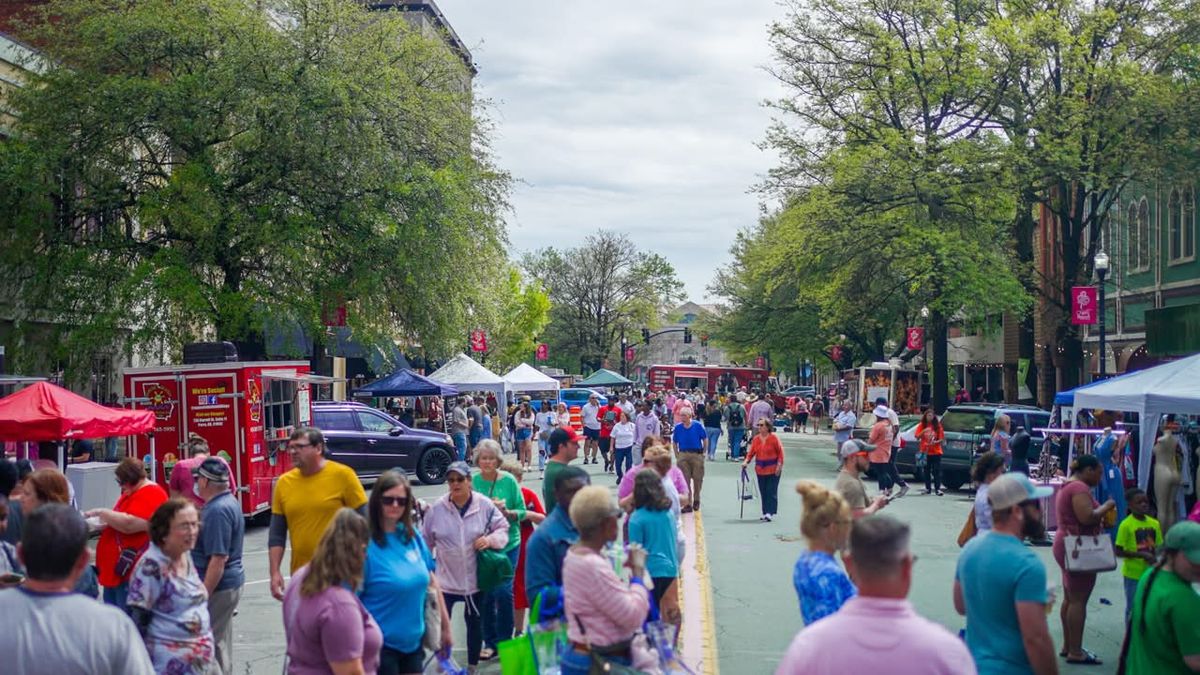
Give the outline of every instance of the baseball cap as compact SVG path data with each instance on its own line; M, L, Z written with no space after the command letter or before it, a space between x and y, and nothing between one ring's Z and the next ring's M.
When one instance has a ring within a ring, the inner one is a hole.
M568 426L560 427L552 431L548 440L551 451L565 443L570 442L579 442L579 437L572 426Z
M202 462L194 471L195 477L203 477L211 481L218 482L227 482L229 479L229 470L226 463L214 457L209 457Z
M1004 510L1028 500L1046 498L1053 494L1053 489L1048 486L1035 486L1027 475L1020 473L1007 473L1002 475L990 484L988 488L988 498L991 503L993 511L998 510Z
M876 405L879 406L885 406L887 405L887 401L886 397L877 397L875 401Z
M471 466L464 461L455 461L450 464L446 470L447 476L451 473L457 473L466 478L471 478Z
M1165 538L1165 548L1179 550L1192 564L1200 564L1200 523L1188 520L1178 522L1169 529Z
M842 443L839 449L839 460L844 463L852 457L859 454L867 455L869 451L869 446L865 443L856 439L851 439Z

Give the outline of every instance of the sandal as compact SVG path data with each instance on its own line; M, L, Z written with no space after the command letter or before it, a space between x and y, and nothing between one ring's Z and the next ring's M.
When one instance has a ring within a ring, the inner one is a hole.
M1098 658L1095 654L1083 648L1082 651L1084 658L1078 659L1067 657L1065 661L1069 664L1080 665L1103 665L1103 661Z

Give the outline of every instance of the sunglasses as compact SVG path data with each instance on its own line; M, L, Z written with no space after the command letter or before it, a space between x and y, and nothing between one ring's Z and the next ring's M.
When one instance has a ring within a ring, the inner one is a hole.
M381 504L388 506L407 506L409 502L408 497L404 497L382 496L380 500Z
M467 478L460 476L448 476L445 480L449 483L455 483L466 482Z

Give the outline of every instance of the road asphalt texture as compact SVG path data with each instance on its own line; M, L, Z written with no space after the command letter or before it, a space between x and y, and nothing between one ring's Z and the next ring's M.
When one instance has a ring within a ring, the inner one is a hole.
M773 523L760 522L760 501L746 501L744 516L740 517L737 493L740 470L737 463L725 461L723 448L716 461L708 463L702 495L702 523L712 600L712 617L704 617L715 632L719 670L729 675L772 673L793 636L803 626L791 577L796 557L805 547L799 534L800 498L793 488L797 480L810 479L832 487L838 466L829 432L816 435L780 433L787 454L780 490L780 512ZM917 612L957 633L965 621L953 610L952 587L956 561L960 550L955 541L972 504L973 493L967 488L940 497L919 495L922 487L907 477L913 487L906 497L892 502L885 511L911 524L913 529L912 548L917 560L910 598ZM280 604L270 596L267 569L267 527L249 525L245 538L244 561L247 582L234 623L235 672L257 675L283 672L285 645ZM1124 597L1119 571L1100 575L1089 605L1084 645L1105 662L1100 667L1070 666L1060 659L1060 673L1114 673L1123 635ZM457 662L466 665L465 638L460 605L454 618ZM416 485L413 493L429 502L442 496L446 487ZM595 484L615 486L615 476L601 473L601 465L585 465ZM1049 578L1061 581L1049 548L1034 548L1047 567ZM1057 648L1062 646L1057 604L1048 622ZM525 484L541 494L540 474L535 470L526 475ZM482 664L479 673L500 673L498 661ZM717 668L703 668L708 673L718 672ZM685 607L686 613L703 609Z

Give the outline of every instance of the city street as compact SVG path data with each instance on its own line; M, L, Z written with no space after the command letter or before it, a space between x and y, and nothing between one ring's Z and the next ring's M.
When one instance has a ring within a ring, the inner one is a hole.
M759 522L759 502L747 502L745 516L739 520L736 496L737 465L722 459L708 465L700 521L704 536L712 598L711 624L715 633L719 671L741 675L771 673L801 623L792 580L792 566L803 544L799 536L799 497L792 488L796 480L807 477L832 486L837 469L829 433L821 436L780 434L788 454L780 494L780 515L774 523ZM911 598L918 612L956 632L965 624L952 608L951 591L955 564L959 551L955 539L970 508L970 493L964 490L941 497L920 495L916 484L908 496L890 505L887 511L913 525L913 550L918 559ZM275 673L281 670L285 645L279 604L270 595L267 580L266 527L249 527L247 532L245 558L247 584L235 622L235 658L240 673ZM1123 597L1119 572L1101 575L1090 605L1084 643L1106 663L1101 668L1071 667L1060 661L1061 672L1113 673L1123 634ZM686 604L695 591L685 585L685 612L697 628L685 627L684 641L703 640L703 607ZM1048 547L1036 549L1054 580L1059 576ZM445 488L417 486L414 493L427 500L440 496ZM1059 645L1061 632L1056 608L1050 619L1050 631ZM594 465L586 466L598 484L612 484ZM463 646L461 617L456 617L456 643ZM500 672L497 661L481 667L480 672ZM465 665L465 651L456 648L456 660ZM540 480L526 480L531 489L540 490ZM703 672L716 673L718 669L705 667Z

